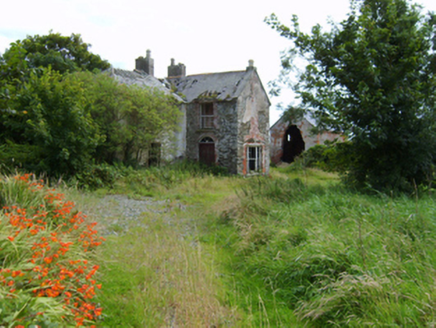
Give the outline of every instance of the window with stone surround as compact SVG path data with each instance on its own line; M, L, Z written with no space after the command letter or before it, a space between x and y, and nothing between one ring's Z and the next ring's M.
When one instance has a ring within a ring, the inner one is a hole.
M214 114L213 103L203 103L205 104L201 104L200 121L200 128L207 129L215 128L214 127Z
M247 173L263 172L262 171L262 146L248 146L247 149Z

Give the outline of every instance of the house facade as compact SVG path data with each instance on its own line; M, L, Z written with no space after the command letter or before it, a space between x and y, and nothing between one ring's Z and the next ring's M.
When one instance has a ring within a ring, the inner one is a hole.
M253 62L249 60L249 65L245 70L228 72L201 74L186 76L186 67L182 64L175 64L173 58L168 69L168 76L163 79L154 78L154 62L148 50L147 56L136 58L136 68L134 72L115 70L113 75L123 83L158 88L167 93L171 93L177 98L182 115L180 126L180 131L175 132L175 152L167 152L167 147L162 147L162 158L169 160L184 158L205 163L209 165L217 165L227 168L230 173L243 175L262 174L268 174L270 161L269 122L269 112L270 102Z
M217 165L225 167L232 173L245 175L254 174L268 174L270 153L269 148L269 111L270 103L252 60L246 70L229 72L202 74L187 76L169 76L168 81L176 91L184 96L186 103L186 158L212 165ZM168 69L169 73L176 71L173 63Z

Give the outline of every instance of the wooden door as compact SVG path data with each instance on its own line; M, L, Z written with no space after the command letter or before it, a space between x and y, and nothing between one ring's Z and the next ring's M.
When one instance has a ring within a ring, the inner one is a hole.
M214 143L201 143L203 142L199 143L199 161L207 165L213 165L215 162L215 154Z

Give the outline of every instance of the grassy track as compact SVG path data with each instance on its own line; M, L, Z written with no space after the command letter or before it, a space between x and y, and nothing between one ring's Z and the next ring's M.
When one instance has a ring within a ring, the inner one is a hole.
M144 194L154 197L142 212L129 213L113 201L108 203L103 190L93 196L77 194L79 202L90 214L101 218L102 229L109 239L101 248L103 291L100 300L104 309L106 326L141 327L360 327L364 326L391 327L432 327L436 322L436 260L434 246L436 242L436 208L433 197L427 193L397 197L382 195L363 195L341 187L336 176L316 170L294 171L287 169L275 169L269 178L244 178L186 174L180 179L177 174L144 179L124 179L117 184L112 192L128 194L131 200L144 201ZM103 208L116 215L101 216Z

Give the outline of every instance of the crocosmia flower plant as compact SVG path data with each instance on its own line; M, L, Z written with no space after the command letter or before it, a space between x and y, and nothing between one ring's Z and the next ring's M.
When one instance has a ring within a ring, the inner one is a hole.
M96 263L96 249L105 240L97 234L96 223L89 223L84 214L76 210L73 202L65 200L65 195L45 186L42 180L37 180L32 173L13 177L0 177L0 326L15 327L76 326L94 326L102 314L102 309L92 301L101 286L97 278L99 267Z

